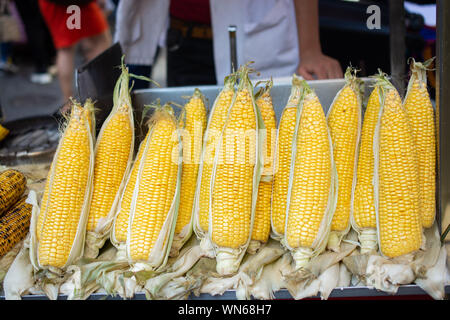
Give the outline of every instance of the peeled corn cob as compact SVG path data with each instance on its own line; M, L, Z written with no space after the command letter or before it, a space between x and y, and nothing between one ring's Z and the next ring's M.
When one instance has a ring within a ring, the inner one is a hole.
M0 141L1 141L6 138L6 137L9 133L10 131L6 128L1 125L0 126Z
M32 205L25 202L27 197L24 196L16 202L0 219L0 256L4 256L8 252L19 242L24 239L27 234L29 230L32 209Z
M125 183L125 179L130 168L134 150L134 121L128 84L129 80L128 70L122 64L122 73L117 82L114 94L114 105L110 114L103 124L98 137L95 148L95 155L92 197L87 227L87 235L85 251L85 257L95 258L98 254L98 249L102 247L109 233L112 222L119 197Z
M156 269L164 265L167 260L172 241L178 212L181 175L181 143L176 122L171 108L167 105L156 109L151 120L149 137L146 141L140 162L131 205L126 247L129 262L145 262L144 268Z
M195 89L194 94L184 108L184 130L181 138L183 143L183 160L179 210L175 230L174 240L172 244L171 256L176 256L183 245L189 238L192 232L192 216L196 186L203 141L203 134L206 128L206 110L204 98L199 89Z
M374 151L375 167L374 173L375 189L375 207L377 218L379 247L383 255L392 258L416 251L420 248L422 241L422 224L420 216L420 196L418 158L412 130L407 115L397 91L386 79L383 80L382 89L380 114L375 132L375 143Z
M377 124L380 110L380 86L376 84L370 95L365 112L361 135L358 157L357 172L357 180L354 194L352 218L352 225L354 229L358 231L358 235L361 246L361 253L367 253L377 250L377 232L376 217L374 199L374 186L373 182L374 162L374 153L373 149L375 129Z
M296 121L297 107L300 102L302 92L301 81L294 73L292 80L292 89L286 106L282 113L277 136L274 167L273 186L273 190L271 208L271 218L272 236L274 239L281 240L284 234L286 217L286 208L289 183L289 178L292 154L292 144L295 128Z
M215 248L217 265L216 269L219 274L230 274L236 272L248 246L251 236L258 188L261 172L262 160L260 156L262 145L258 130L264 126L259 110L254 101L252 86L248 77L249 70L245 65L240 72L241 81L224 127L222 136L219 143L213 170L213 180L211 184L212 197L209 219L209 231L212 243Z
M265 128L265 142L263 145L264 167L259 185L253 229L250 243L247 251L250 253L255 253L263 243L267 243L270 233L271 199L272 195L273 175L273 163L275 147L276 129L276 120L271 97L270 92L273 83L270 81L257 95L256 103L260 110Z
M54 267L62 269L81 256L83 249L83 245L86 223L90 200L93 168L93 155L92 136L85 110L79 104L74 101L71 117L61 138L53 160L49 177L48 194L41 206L44 210L40 210L38 218L33 220L38 226L42 225L41 229L33 225L31 230L38 234L32 234L30 258L37 269ZM40 225L36 220L42 219Z
M361 83L356 76L356 70L349 67L345 73L346 84L337 94L328 112L327 117L330 133L333 145L333 153L339 181L338 198L335 212L334 212L328 244L328 248L334 251L339 251L339 246L342 238L350 229L350 217L352 209L352 202L354 186L356 182L356 174L357 152L361 127L361 104L360 87Z
M26 179L24 175L19 171L12 169L8 169L0 173L0 215L4 214L23 194L26 188Z
M292 154L292 158L289 182L288 200L285 233L283 241L286 246L292 253L297 269L305 266L309 259L323 251L327 243L331 222L336 205L337 177L334 164L331 139L323 110L318 98L303 80L304 94L297 110L297 117Z
M410 79L406 96L403 103L405 109L412 129L417 150L419 165L419 176L421 199L421 216L423 227L428 228L432 226L434 222L436 209L435 206L436 201L435 197L436 157L436 132L434 115L434 111L427 89L427 79L426 77L427 67L432 63L433 59L427 61L423 63L416 62L412 58L411 69L412 74Z
M194 205L194 230L198 238L204 238L208 231L210 204L210 188L212 173L217 146L228 114L235 91L234 86L236 82L236 75L230 75L225 80L224 87L216 99L210 112L206 130L204 136L204 140L198 176L198 181Z

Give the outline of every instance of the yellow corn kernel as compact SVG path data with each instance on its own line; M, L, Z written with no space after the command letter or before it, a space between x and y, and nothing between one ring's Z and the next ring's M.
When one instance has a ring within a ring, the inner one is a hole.
M162 118L155 123L151 134L148 149L142 159L140 176L137 188L137 197L131 224L131 230L129 242L129 252L131 259L135 261L142 260L147 260L155 243L159 236L174 198L176 188L177 180L178 165L172 157L173 151L178 145L178 140L174 138L177 129L176 122L170 118Z
M96 228L100 219L106 217L110 212L117 193L121 185L128 163L132 146L134 132L129 113L129 106L123 104L106 124L97 142L95 159L92 198L90 208L87 227L87 231L94 231Z
M270 95L270 90L266 90L257 100L256 103L260 109L266 132L266 139L263 150L264 158L264 167L263 176L259 184L255 215L251 240L263 242L267 242L270 232L271 199L272 193L272 183L273 163L275 144L275 140L273 135L276 130L276 122L275 113L273 108L272 99Z
M67 263L77 232L89 182L91 154L91 134L85 114L80 106L74 105L71 118L58 148L58 153L54 161L54 174L50 188L46 212L42 212L44 221L38 247L38 259L41 266L63 267Z
M355 189L353 214L356 225L361 229L368 228L376 229L376 216L374 204L374 188L373 184L374 162L374 155L373 150L375 129L377 124L380 109L379 88L375 87L370 95L367 106L365 111L361 135L357 169L357 181Z
M296 142L297 147L296 151L290 203L286 227L286 235L287 244L292 248L311 248L319 235L319 228L326 212L330 190L332 169L331 158L331 152L328 131L328 127L322 107L316 95L311 98L305 97L303 104L303 109L301 115Z
M250 232L252 213L253 181L254 169L256 158L256 132L257 128L256 117L253 106L251 93L246 87L237 93L236 99L231 109L227 124L224 129L224 134L218 157L218 163L216 169L213 189L211 213L211 219L212 233L211 238L213 243L220 247L236 249L246 244L250 236Z
M328 123L333 146L333 153L338 176L338 196L337 205L333 216L331 228L332 231L343 231L347 230L350 221L351 203L354 174L356 150L358 136L360 113L360 109L357 94L351 86L347 85L340 93L333 105L328 118Z
M280 235L284 235L285 228L286 210L287 199L289 184L289 178L292 155L292 143L294 135L297 111L295 107L289 107L284 109L281 117L278 131L276 151L275 170L273 181L272 210L271 214L272 226L275 233Z
M205 132L206 140L205 148L203 151L203 159L199 200L199 209L198 214L199 226L202 231L207 232L208 228L209 215L210 185L216 150L221 136L223 127L225 123L234 93L234 88L232 87L225 87L220 93L215 106L210 117L207 131Z
M426 86L426 82L420 80L415 77L412 80L412 84L405 99L404 106L408 115L409 121L412 129L417 150L419 165L419 176L421 200L421 215L423 227L428 228L432 226L435 218L435 205L436 201L435 196L436 148L436 140L434 112ZM413 72L422 72L419 70L413 70ZM425 71L422 71L426 78Z
M422 226L420 218L419 203L420 199L418 161L412 132L405 109L402 106L401 99L396 90L393 88L387 91L380 126L378 188L379 203L378 210L380 249L386 257L396 257L420 249Z
M191 220L193 204L196 189L196 185L203 141L203 136L206 126L206 109L200 92L197 88L194 95L185 106L186 117L185 122L185 134L187 133L189 139L185 140L184 133L182 137L183 145L183 160L181 184L180 197L180 203L175 231L175 234L179 234Z
M131 171L128 176L126 185L122 193L120 201L118 206L118 210L116 218L114 225L114 237L117 242L125 243L127 240L127 236L132 199L135 188L136 183L141 159L144 151L146 142L149 137L149 131L146 137L141 143L138 154L132 167Z

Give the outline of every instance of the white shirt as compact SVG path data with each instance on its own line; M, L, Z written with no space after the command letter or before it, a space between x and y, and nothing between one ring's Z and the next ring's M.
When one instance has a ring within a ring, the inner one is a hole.
M210 0L216 78L219 84L223 84L224 77L230 73L230 54L228 26L233 25L237 26L236 38L238 66L254 60L251 66L261 74L257 79L273 77L290 77L297 69L299 62L299 54L294 2L289 0ZM133 64L152 64L158 43L164 42L168 25L169 9L169 0L120 0L118 9L115 41L120 41L121 45L126 56L126 62Z

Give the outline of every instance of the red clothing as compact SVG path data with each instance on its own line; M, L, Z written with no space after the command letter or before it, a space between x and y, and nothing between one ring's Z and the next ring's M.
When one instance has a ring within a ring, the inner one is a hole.
M170 15L178 19L191 22L196 22L202 24L211 24L210 5L209 0L171 0L170 7Z
M55 3L45 0L39 0L40 9L52 36L55 48L59 49L73 46L82 39L100 34L108 29L108 25L105 16L96 2L92 2L85 5L80 5L80 28L69 29L67 26L67 21L74 12L66 13L67 6L55 4Z

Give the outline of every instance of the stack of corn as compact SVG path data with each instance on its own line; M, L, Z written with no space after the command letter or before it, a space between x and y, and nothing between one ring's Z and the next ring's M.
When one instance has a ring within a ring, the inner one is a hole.
M90 204L94 163L92 126L88 118L91 111L84 108L73 99L71 115L60 141L52 162L40 209L37 217L32 216L31 229L30 259L35 269L63 269L82 256L85 236L85 231Z
M292 143L295 129L297 109L299 103L302 95L302 90L301 81L294 73L292 80L292 86L290 96L281 116L276 141L276 147L274 164L273 183L273 190L271 206L271 220L272 238L279 240L283 238L285 230L286 213L286 209L292 154Z
M357 150L358 150L362 114L361 99L361 81L357 79L356 74L357 71L349 67L345 74L346 84L337 94L327 114L327 119L333 146L333 154L336 165L339 183L338 194L338 198L335 211L333 216L328 243L328 248L334 251L339 251L339 246L342 238L347 234L350 229L350 219L352 208L353 189L356 183L356 168L358 156Z
M21 172L12 169L8 169L0 173L0 257L3 257L7 253L19 242L26 237L29 230L31 215L31 205L25 202L26 196L24 195L26 187L26 178Z
M94 258L98 255L99 248L101 248L108 237L118 200L124 185L130 167L134 149L134 121L130 95L128 86L129 80L128 71L122 63L122 73L118 80L115 88L113 100L114 104L111 112L104 122L98 136L95 147L95 155L92 197L87 226L87 230L85 248L85 257Z
M183 126L181 137L183 145L183 159L180 198L180 203L174 238L171 250L171 256L177 256L181 248L191 235L192 233L193 208L199 168L203 142L203 135L206 128L206 114L205 99L199 89L196 88L193 95L183 109L181 122Z
M270 92L273 83L271 79L265 87L260 90L256 95L256 103L260 110L265 128L265 142L262 150L264 161L264 167L258 189L258 196L256 205L256 209L252 234L250 243L247 250L250 253L255 253L262 245L268 241L271 227L270 219L271 215L271 206L273 179L273 163L275 147L276 129L276 123L275 112L273 108L272 99Z
M131 264L141 266L133 270L155 270L165 265L172 243L178 211L180 196L181 172L182 165L181 161L182 153L181 142L177 125L177 121L173 115L173 110L169 105L157 106L149 123L149 128L146 138L141 144L139 152L128 179L118 207L112 230L111 239L113 243L119 250L118 257L126 258Z
M297 269L304 267L309 261L311 257L315 256L322 252L327 244L331 222L336 205L337 197L337 176L333 158L332 143L323 109L318 98L305 81L302 81L303 90L301 99L298 105L293 140L285 142L292 146L292 157L289 172L289 184L287 200L285 233L282 241L291 252Z
M249 70L248 66L243 66L239 72L240 82L233 102L229 110L223 129L223 134L220 138L215 156L210 189L209 234L216 256L217 264L216 268L218 273L223 275L235 273L237 271L251 239L259 183L264 159L262 159L262 140L259 136L259 129L265 129L259 109L254 100L252 85L248 77Z

